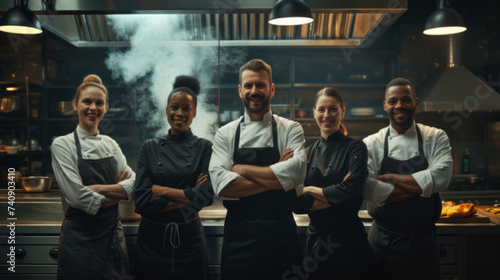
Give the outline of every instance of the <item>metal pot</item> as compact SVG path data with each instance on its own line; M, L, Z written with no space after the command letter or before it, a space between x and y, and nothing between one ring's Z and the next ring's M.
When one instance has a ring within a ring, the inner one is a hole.
M10 95L12 96L4 96L0 97L0 113L7 114L17 113L20 111L22 103L22 97L20 96Z
M52 179L51 177L39 176L29 176L27 177L22 177L21 179L21 183L22 187L25 192L48 192L52 184Z

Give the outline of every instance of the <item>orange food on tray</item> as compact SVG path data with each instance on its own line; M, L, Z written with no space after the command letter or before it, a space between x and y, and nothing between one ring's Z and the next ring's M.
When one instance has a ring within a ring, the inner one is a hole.
M447 216L447 213L449 208L456 205L455 202L451 201L447 201L442 203L442 209L441 216Z
M449 207L447 211L447 216L450 217L466 217L474 215L477 211L478 210L474 209L474 204L472 203L463 203L458 205Z

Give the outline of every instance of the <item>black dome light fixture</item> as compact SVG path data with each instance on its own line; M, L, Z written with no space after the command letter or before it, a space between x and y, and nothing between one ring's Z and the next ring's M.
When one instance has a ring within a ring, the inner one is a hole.
M295 25L310 24L313 20L312 15L309 6L302 0L279 0L274 6L271 11L269 19L269 24L276 25L282 25L286 26Z
M433 12L429 17L425 25L425 30L422 32L427 35L447 35L459 33L463 32L468 29L465 26L464 21L460 14L454 9L448 7L444 7L443 0L438 0L438 9Z
M40 22L36 16L32 11L27 8L29 0L16 0L13 8L7 11L0 21L0 31L18 34L33 35L42 33L41 25Z

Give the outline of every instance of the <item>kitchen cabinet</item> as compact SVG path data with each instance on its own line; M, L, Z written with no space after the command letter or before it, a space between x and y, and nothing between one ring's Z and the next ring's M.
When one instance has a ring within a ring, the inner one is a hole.
M0 184L7 185L7 176L6 172L8 168L13 168L17 171L21 171L25 175L38 175L42 173L42 161L46 151L40 141L45 137L45 132L42 128L42 121L44 112L42 104L41 86L29 82L29 78L27 76L24 81L16 82L0 83L0 96L1 100L0 109L0 145L2 145L1 151L0 168ZM14 143L18 148L16 153L10 154L5 151L5 146L12 146Z

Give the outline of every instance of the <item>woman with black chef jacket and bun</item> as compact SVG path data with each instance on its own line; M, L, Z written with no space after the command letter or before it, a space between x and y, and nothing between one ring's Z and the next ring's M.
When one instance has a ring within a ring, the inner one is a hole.
M56 138L52 144L52 165L62 196L62 203L65 217L62 223L58 251L58 268L57 279L66 279L70 280L125 279L131 276L129 272L127 250L119 213L118 204L121 200L132 199L135 174L129 166L118 144L111 138L99 133L98 126L108 109L108 93L100 78L95 75L88 75L78 88L73 103L73 107L77 113L78 119L78 124L74 132Z
M213 192L208 172L212 149L211 142L193 135L190 126L196 114L197 96L200 90L199 80L190 76L178 76L168 97L166 116L171 127L166 136L147 140L142 145L138 159L137 178L134 191L136 212L142 215L138 233L135 263L137 279L207 279L208 269L206 246L203 227L197 212L213 202Z
M304 202L309 210L310 223L307 236L307 255L317 262L317 268L309 272L309 279L367 279L371 270L373 253L367 240L363 224L357 215L363 200L362 196L365 180L368 175L367 164L367 148L363 142L346 136L347 130L341 121L345 113L344 101L340 92L333 88L327 87L319 91L316 95L313 109L314 117L321 131L321 138L306 150L307 158L307 172L304 184Z

